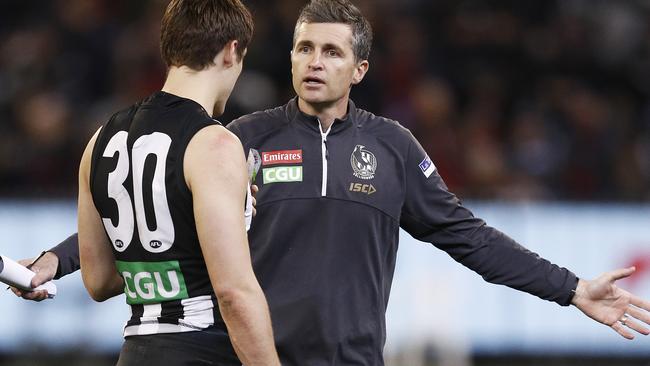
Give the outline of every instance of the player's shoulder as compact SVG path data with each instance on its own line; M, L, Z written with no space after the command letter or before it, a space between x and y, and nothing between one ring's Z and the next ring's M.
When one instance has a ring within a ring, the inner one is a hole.
M185 151L184 159L187 166L199 167L212 166L222 166L224 158L231 162L228 164L243 164L244 160L243 149L240 141L235 135L220 125L211 125L203 128L196 133L190 140ZM192 171L199 174L203 174L200 169Z
M212 150L228 150L235 149L242 150L241 143L237 136L219 124L212 124L202 128L195 134L191 140L191 143L198 144L202 144L206 148Z
M287 114L287 105L283 105L277 107L251 113L240 117L234 120L227 125L228 130L234 133L243 141L249 140L257 136L263 135L271 132L286 125L288 121Z
M103 126L107 127L113 124L121 124L130 121L134 115L140 107L143 101L140 101L135 103L121 109L112 114L108 121Z
M413 136L409 129L403 126L396 120L386 117L377 115L361 108L355 107L355 122L358 128L362 129L367 133L371 134L379 138L389 140L393 143L399 143L410 144L413 138Z

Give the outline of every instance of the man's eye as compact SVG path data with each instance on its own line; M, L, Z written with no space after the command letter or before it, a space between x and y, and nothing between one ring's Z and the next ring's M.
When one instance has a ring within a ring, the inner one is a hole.
M338 56L338 52L337 52L334 50L330 50L327 52L328 56L334 57Z
M309 47L305 46L301 47L299 51L302 53L306 53L309 52Z

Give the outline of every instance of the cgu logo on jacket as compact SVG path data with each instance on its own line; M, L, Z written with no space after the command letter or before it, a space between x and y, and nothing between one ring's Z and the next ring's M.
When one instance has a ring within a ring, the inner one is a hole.
M128 304L147 304L158 303L166 301L188 298L188 292L180 266L178 261L156 262L134 262L116 261L116 266L120 274L124 280L124 290Z
M362 145L356 145L351 155L350 162L354 172L354 176L361 179L370 179L374 178L377 166L377 160L374 154L368 150Z

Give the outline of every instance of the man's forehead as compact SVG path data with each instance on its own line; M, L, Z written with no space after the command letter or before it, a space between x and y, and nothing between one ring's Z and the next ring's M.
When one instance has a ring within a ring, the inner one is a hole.
M308 41L315 43L331 43L352 45L352 29L350 25L342 23L310 23L302 22L296 29L296 43Z

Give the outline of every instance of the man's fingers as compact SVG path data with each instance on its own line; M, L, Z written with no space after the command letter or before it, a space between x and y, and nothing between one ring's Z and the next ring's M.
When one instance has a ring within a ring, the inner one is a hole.
M650 313L647 312L634 306L629 306L626 312L627 314L636 319L649 325L650 325Z
M629 340L630 340L634 339L634 335L624 326L619 322L618 321L613 324L613 325L609 326L620 335L625 338Z
M643 299L635 295L631 294L630 303L635 306L642 309L647 310L645 311L650 311L650 302ZM650 314L645 313L648 315L650 320ZM650 322L646 322L649 323L650 325Z
M27 258L29 259L24 259L16 261L18 262L18 263L24 266L27 266L31 264L35 258Z
M252 216L255 217L257 212L256 211L256 201L255 194L257 193L258 189L259 188L255 185L253 185L251 186L252 198L252 208L253 206L252 212Z
M644 326L639 322L635 320L630 316L631 317L628 317L625 323L625 326L635 331L644 335L648 335L650 333L650 329Z
M22 291L14 287L10 287L11 290L16 296L21 297L23 296Z
M259 190L258 186L254 184L252 185L251 186L251 192L254 197Z
M626 268L620 269L619 269L608 272L606 275L609 281L609 282L613 282L629 276L635 272L636 268L634 266Z
M36 272L36 275L32 278L31 283L31 287L34 288L39 286L50 280L51 280L51 276L47 273L45 271L41 272Z
M49 293L45 290L31 291L25 291L18 289L14 287L11 287L11 291L17 296L27 300L37 301L41 301L47 298Z
M41 301L47 298L48 294L46 290L38 290L40 291L25 292L21 297L28 300L37 301Z

